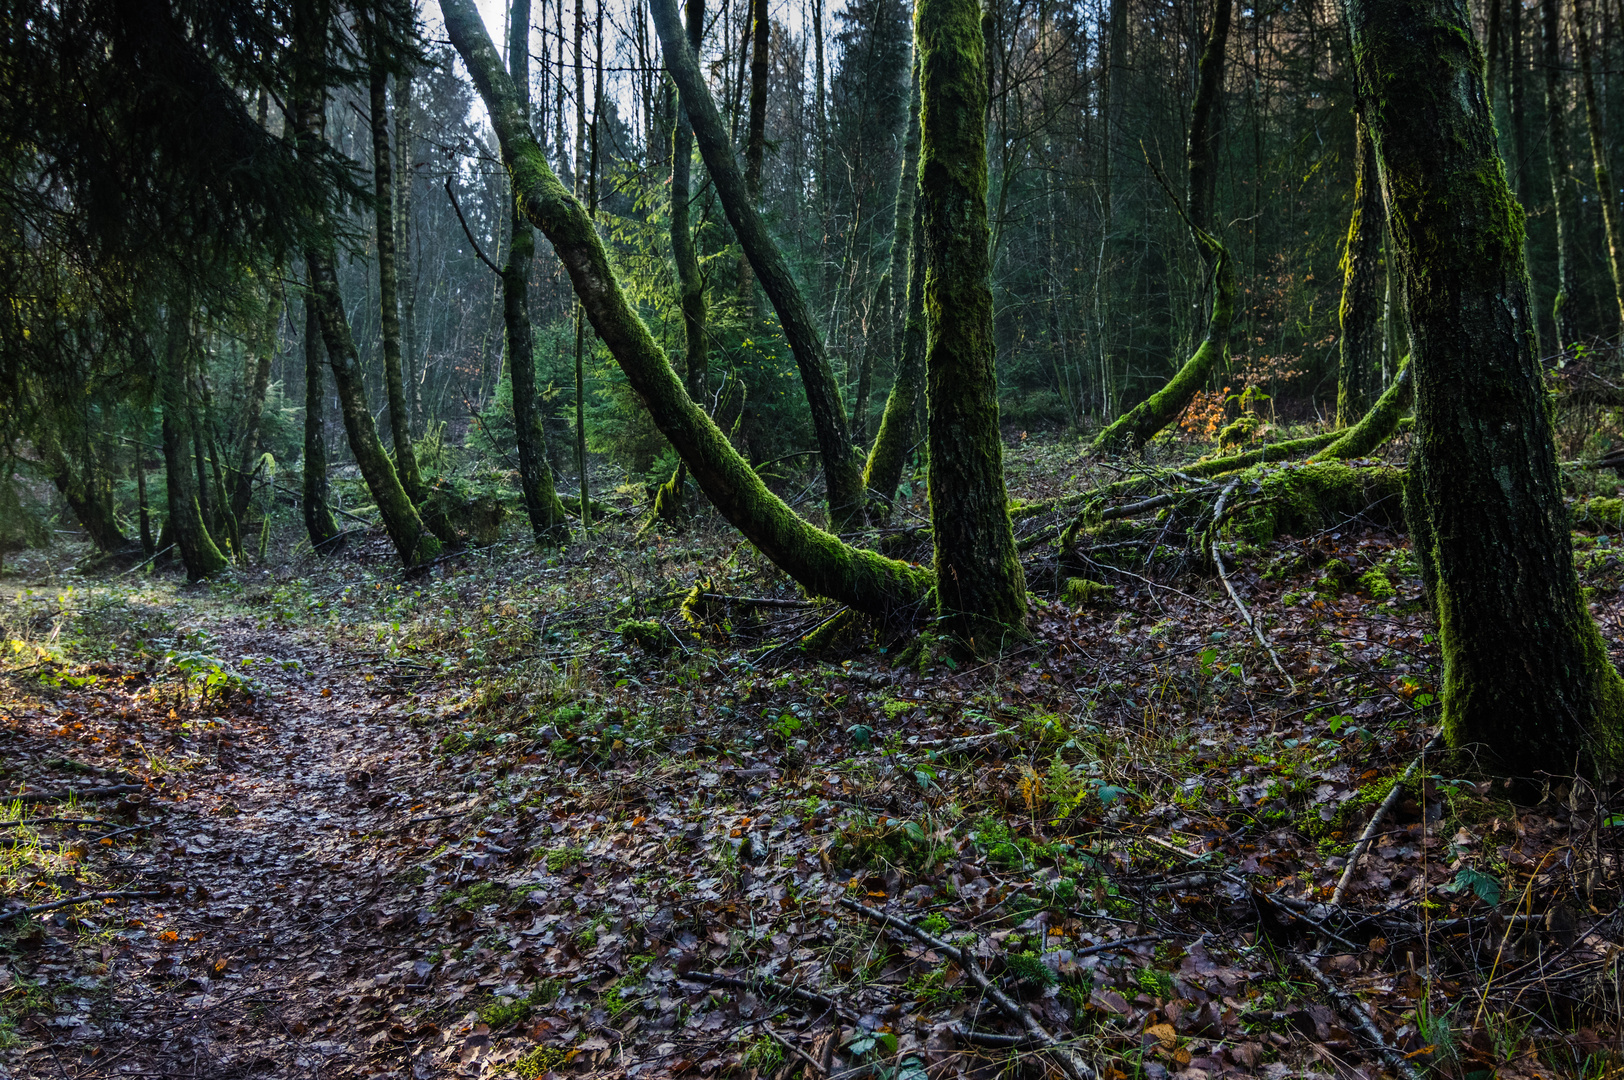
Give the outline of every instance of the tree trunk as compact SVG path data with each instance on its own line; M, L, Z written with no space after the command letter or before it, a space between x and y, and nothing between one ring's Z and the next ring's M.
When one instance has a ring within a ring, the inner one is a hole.
M302 510L307 531L313 550L319 553L331 553L331 543L341 532L329 507L325 423L325 397L323 373L323 352L320 324L313 298L307 293L305 300L305 403L303 459Z
M537 542L555 540L567 535L567 513L559 500L545 452L545 436L537 402L534 349L528 297L528 277L535 247L532 227L520 215L516 198L513 203L512 238L502 276L505 325L520 482L526 509ZM513 0L510 15L509 63L522 114L528 124L530 0Z
M607 251L580 203L565 192L519 114L515 93L471 0L441 0L449 37L467 66L490 113L522 207L553 244L594 327L659 426L686 463L708 498L762 553L811 592L835 599L880 618L904 618L923 598L929 578L915 567L849 546L802 520L763 484L707 415L688 396L669 362L625 296L610 265Z
M344 308L336 272L335 242L330 231L308 243L305 251L311 300L315 306L351 450L404 566L414 567L433 559L442 550L439 541L427 530L379 438L368 403L364 379ZM312 159L323 135L325 83L325 60L327 28L325 0L300 0L295 15L298 48L304 53L307 75L300 90L294 121L302 154Z
M277 346L277 332L284 306L284 291L277 285L274 301L268 305L267 318L262 325L263 338L255 342L254 364L244 418L244 429L229 503L232 516L240 522L248 510L253 488L253 481L260 455L260 433L272 366Z
M935 552L938 621L955 640L975 654L992 655L1025 634L1026 592L1008 513L998 418L990 278L985 116L989 97L985 49L978 0L919 0L915 14L922 96L919 199L926 250L924 296L928 342L926 365L930 460L930 499Z
M1520 773L1610 769L1623 757L1624 687L1579 589L1545 394L1531 324L1521 214L1506 184L1482 81L1482 61L1463 0L1351 0L1347 7L1359 79L1373 92L1371 126L1382 160L1384 189L1415 349L1416 445L1406 487L1406 516L1441 632L1443 728L1451 746L1483 748L1483 758Z
M1198 237L1209 250L1217 253L1214 278L1216 290L1205 338L1197 350L1166 385L1105 429L1095 438L1092 448L1095 453L1138 450L1164 427L1173 422L1205 384L1226 353L1234 309L1235 285L1227 250L1214 238L1202 234Z
M920 132L919 70L917 56L911 66L909 118L899 182L892 259L893 291L898 294L893 307L895 376L865 468L863 480L868 495L870 514L881 520L888 517L907 457L916 439L916 424L924 374L925 336L923 309L924 255L921 219L922 206L917 199Z
M702 410L708 403L708 353L706 339L707 308L702 277L690 221L693 130L685 110L676 105L673 118L670 227L679 303L685 333L685 356L684 377L688 394ZM672 478L662 485L655 499L655 514L665 521L678 519L684 511L682 490L686 480L686 466L680 463ZM704 0L687 0L685 11L686 37L696 56L702 44L704 21Z
M1612 183L1594 81L1591 43L1581 0L1573 0L1574 36L1579 55L1585 113L1598 199L1601 210L1607 246L1607 263L1620 321L1620 340L1624 343L1624 269L1620 260L1624 259L1617 218L1617 193Z
M864 337L864 345L859 364L857 384L853 406L852 430L854 443L860 447L868 443L869 401L872 389L871 384L877 356L891 344L890 321L891 279L888 271L883 273L870 301Z
M748 103L748 123L745 154L745 184L752 206L760 208L760 196L765 147L765 118L768 88L770 28L770 14L768 0L750 0L753 37L750 58L750 85ZM752 308L751 277L748 257L741 255L738 277L738 299L746 309Z
M138 443L135 448L134 465L134 475L137 491L139 531L142 554L150 560L157 551L152 530L151 515L146 478L146 467L143 458L143 447Z
M652 0L650 7L670 71L679 88L682 105L694 127L695 137L728 219L778 317L800 372L824 465L832 530L838 532L861 526L863 518L861 465L850 439L845 409L820 331L781 251L772 239L746 187L743 176L692 50L687 46L673 0Z
M1221 101L1228 35L1231 22L1232 0L1215 0L1212 25L1200 59L1197 92L1193 105L1187 145L1188 189L1188 219L1195 229L1213 233L1212 218L1216 179L1216 160L1219 141L1216 114ZM1201 255L1210 263L1216 252L1204 248Z
M370 123L373 153L381 334L384 365L384 383L389 406L390 426L395 466L400 482L414 503L421 504L426 496L411 441L410 415L402 369L401 340L394 232L393 168L388 128L386 23L389 0L376 0L372 12L369 69Z
M223 570L229 563L210 536L199 501L194 456L191 396L186 377L190 347L190 313L173 305L168 315L167 339L160 369L160 394L168 502L167 530L179 552L189 580L199 581Z
M1353 207L1342 261L1343 283L1339 314L1340 330L1336 425L1346 427L1365 414L1380 391L1382 337L1381 333L1380 256L1384 214L1373 142L1370 137L1363 105L1355 108L1355 179L1352 197Z
M412 110L413 106L412 73L403 69L395 75L395 210L398 282L401 323L401 362L408 413L408 434L421 430L422 414L418 349L415 315L416 277L412 247L413 195Z
M1557 351L1564 353L1578 340L1569 304L1572 283L1570 246L1572 242L1574 201L1568 136L1565 113L1565 95L1562 80L1560 37L1560 13L1558 0L1541 0L1541 20L1543 59L1545 68L1545 102L1556 243L1556 265L1557 293L1553 307Z
M122 549L127 543L113 512L111 481L97 466L95 455L87 449L79 468L62 448L46 420L40 424L34 441L47 475L98 551L108 553Z

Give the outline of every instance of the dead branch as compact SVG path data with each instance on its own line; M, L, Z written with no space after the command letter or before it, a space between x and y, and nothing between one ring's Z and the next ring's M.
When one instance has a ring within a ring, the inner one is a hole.
M73 799L82 800L95 799L115 795L139 792L146 790L146 785L138 784L121 784L95 788L69 789L52 792L21 794L0 796L0 802L25 803L58 802Z
M1387 814L1398 801L1403 789L1403 785L1408 782L1427 753L1441 744L1444 734L1440 730L1395 783L1392 789L1376 810L1350 853L1344 872L1330 900L1332 907L1341 905L1361 859L1371 844Z
M23 908L8 914L5 918L22 918L45 912L88 903L122 899L155 898L167 895L166 890L124 890L81 895L53 902Z
M1294 951L1287 950L1285 954L1292 964L1319 985L1343 1016L1355 1026L1376 1051L1385 1064L1392 1068L1405 1080L1422 1080L1422 1075L1408 1059L1388 1042L1361 1003L1350 994L1339 987L1310 962Z
M679 975L679 978L735 989L757 992L765 992L784 995L835 1013L845 1019L856 1020L855 1015L846 1010L834 999L800 987L786 985L764 976L751 979L693 971Z
M900 918L841 896L838 901L841 906L884 924L927 945L954 960L971 980L1007 1015L1021 1024L1033 1041L1054 1052L1063 1071L1073 1080L1096 1080L1096 1072L1080 1059L1074 1051L1052 1035L1024 1008L1002 991L981 969L974 956L973 948L960 948Z
M1295 693L1297 689L1295 681L1285 669L1272 645L1268 642L1249 611L1234 588L1225 569L1220 550L1220 529L1226 500L1239 484L1239 479L1232 481L1220 494L1214 510L1213 536L1210 553L1225 590L1256 639L1265 650L1274 666L1286 680L1291 692Z

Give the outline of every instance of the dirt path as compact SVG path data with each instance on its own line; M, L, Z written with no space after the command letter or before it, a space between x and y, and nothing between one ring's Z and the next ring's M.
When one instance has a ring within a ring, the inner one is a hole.
M400 705L389 705L355 660L334 653L310 636L254 629L252 619L236 618L211 626L222 655L267 658L252 669L268 691L254 719L236 717L195 740L214 750L214 763L173 779L185 797L151 799L140 815L154 822L151 843L122 851L103 872L174 890L172 897L136 902L101 925L103 974L85 974L84 939L60 916L39 943L34 975L62 1006L61 979L85 992L79 1008L23 1027L24 1038L41 1042L23 1057L16 1076L334 1076L411 1072L414 1055L431 1055L439 1030L400 1020L419 1011L433 980L413 932L433 916L416 908L417 890L399 879L402 865L421 846L413 835L435 834L471 797L447 790L430 751L429 736L412 730ZM423 1060L414 1075L442 1075L441 1066Z

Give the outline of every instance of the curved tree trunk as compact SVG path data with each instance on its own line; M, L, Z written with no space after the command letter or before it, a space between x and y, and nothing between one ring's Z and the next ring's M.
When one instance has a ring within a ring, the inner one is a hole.
M1415 346L1416 444L1406 489L1406 517L1441 631L1443 727L1451 747L1477 747L1502 768L1570 774L1576 763L1590 771L1614 767L1624 756L1624 687L1578 587L1547 405L1531 327L1521 213L1505 181L1482 81L1482 59L1463 0L1350 0L1347 8L1359 78L1373 93L1371 124L1381 159L1390 226Z
M759 210L761 185L765 148L765 118L768 90L770 31L769 0L749 0L752 36L750 57L750 82L748 102L748 121L745 152L745 185L751 204ZM752 278L748 256L741 254L738 271L738 301L748 310L753 308ZM694 46L696 56L699 46Z
M1381 302L1380 253L1384 215L1374 148L1362 104L1355 108L1355 178L1352 199L1353 206L1342 259L1343 283L1339 312L1340 336L1336 423L1345 427L1366 413L1380 392Z
M664 51L667 68L678 85L682 106L693 125L696 140L727 217L777 315L800 372L823 462L828 494L831 528L837 533L863 524L862 483L858 453L851 443L845 408L819 329L781 251L771 237L752 199L694 54L685 41L674 0L651 0L650 8Z
M303 456L302 510L307 533L313 549L319 553L330 553L333 548L332 542L341 532L329 507L325 423L325 399L323 369L323 352L320 324L313 300L307 292L305 300L305 404Z
M505 327L520 484L533 535L538 542L557 540L567 535L567 513L559 499L545 452L545 436L537 401L534 348L528 297L528 278L535 247L533 229L521 215L516 197L512 209L512 233L508 257L501 271ZM528 122L530 0L513 0L510 13L509 63L522 114Z
M1205 234L1198 234L1198 239L1217 256L1214 272L1215 294L1205 338L1197 350L1166 385L1099 433L1092 445L1093 452L1122 452L1138 450L1164 427L1173 422L1205 384L1226 353L1234 313L1235 283L1227 250L1215 239Z
M403 375L395 241L392 155L389 140L387 103L388 61L386 43L389 0L376 0L371 16L371 54L369 58L369 94L376 205L375 210L380 306L380 330L395 468L401 483L414 503L422 504L426 496L411 441L410 414Z
M98 468L94 453L83 454L82 467L76 468L70 457L63 449L46 421L35 434L35 447L52 483L67 504L98 551L107 553L119 550L128 544L118 524L113 508L111 477ZM138 471L140 449L137 445Z
M1000 652L1010 639L1025 636L1026 592L1008 512L998 419L990 279L985 116L989 95L985 48L978 0L918 0L915 25L921 80L920 200L926 253L924 295L928 342L926 358L931 513L934 539L938 621L953 638L976 654Z
M516 95L471 0L440 0L449 37L466 64L491 115L520 203L533 223L548 236L565 267L592 325L712 503L766 556L807 589L881 618L902 618L923 600L929 577L915 567L849 546L802 520L763 484L708 416L688 396L668 360L626 298L609 263L607 252L580 202L563 189L519 114Z
M863 482L868 494L870 513L878 518L888 517L908 454L914 445L924 371L925 337L923 306L924 262L922 204L917 200L920 133L919 69L917 55L911 68L909 117L898 189L893 240L892 264L895 376L864 471Z
M426 528L379 438L368 403L362 371L343 305L336 270L335 246L330 231L324 238L311 241L305 252L311 300L315 305L351 450L404 566L413 567L433 559L441 549L440 543ZM293 117L301 152L312 157L322 138L325 93L324 74L327 29L325 0L300 0L295 10L297 46L303 55L307 75Z

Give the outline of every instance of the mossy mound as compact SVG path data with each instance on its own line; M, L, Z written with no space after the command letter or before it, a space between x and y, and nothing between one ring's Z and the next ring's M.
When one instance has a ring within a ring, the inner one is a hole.
M1337 462L1310 462L1279 467L1259 467L1242 474L1234 502L1223 523L1225 535L1261 544L1281 535L1304 535L1357 516L1380 525L1403 526L1402 490L1404 469L1381 465L1358 466Z
M1576 501L1572 509L1572 524L1575 529L1602 530L1618 530L1624 527L1624 499L1601 496Z

